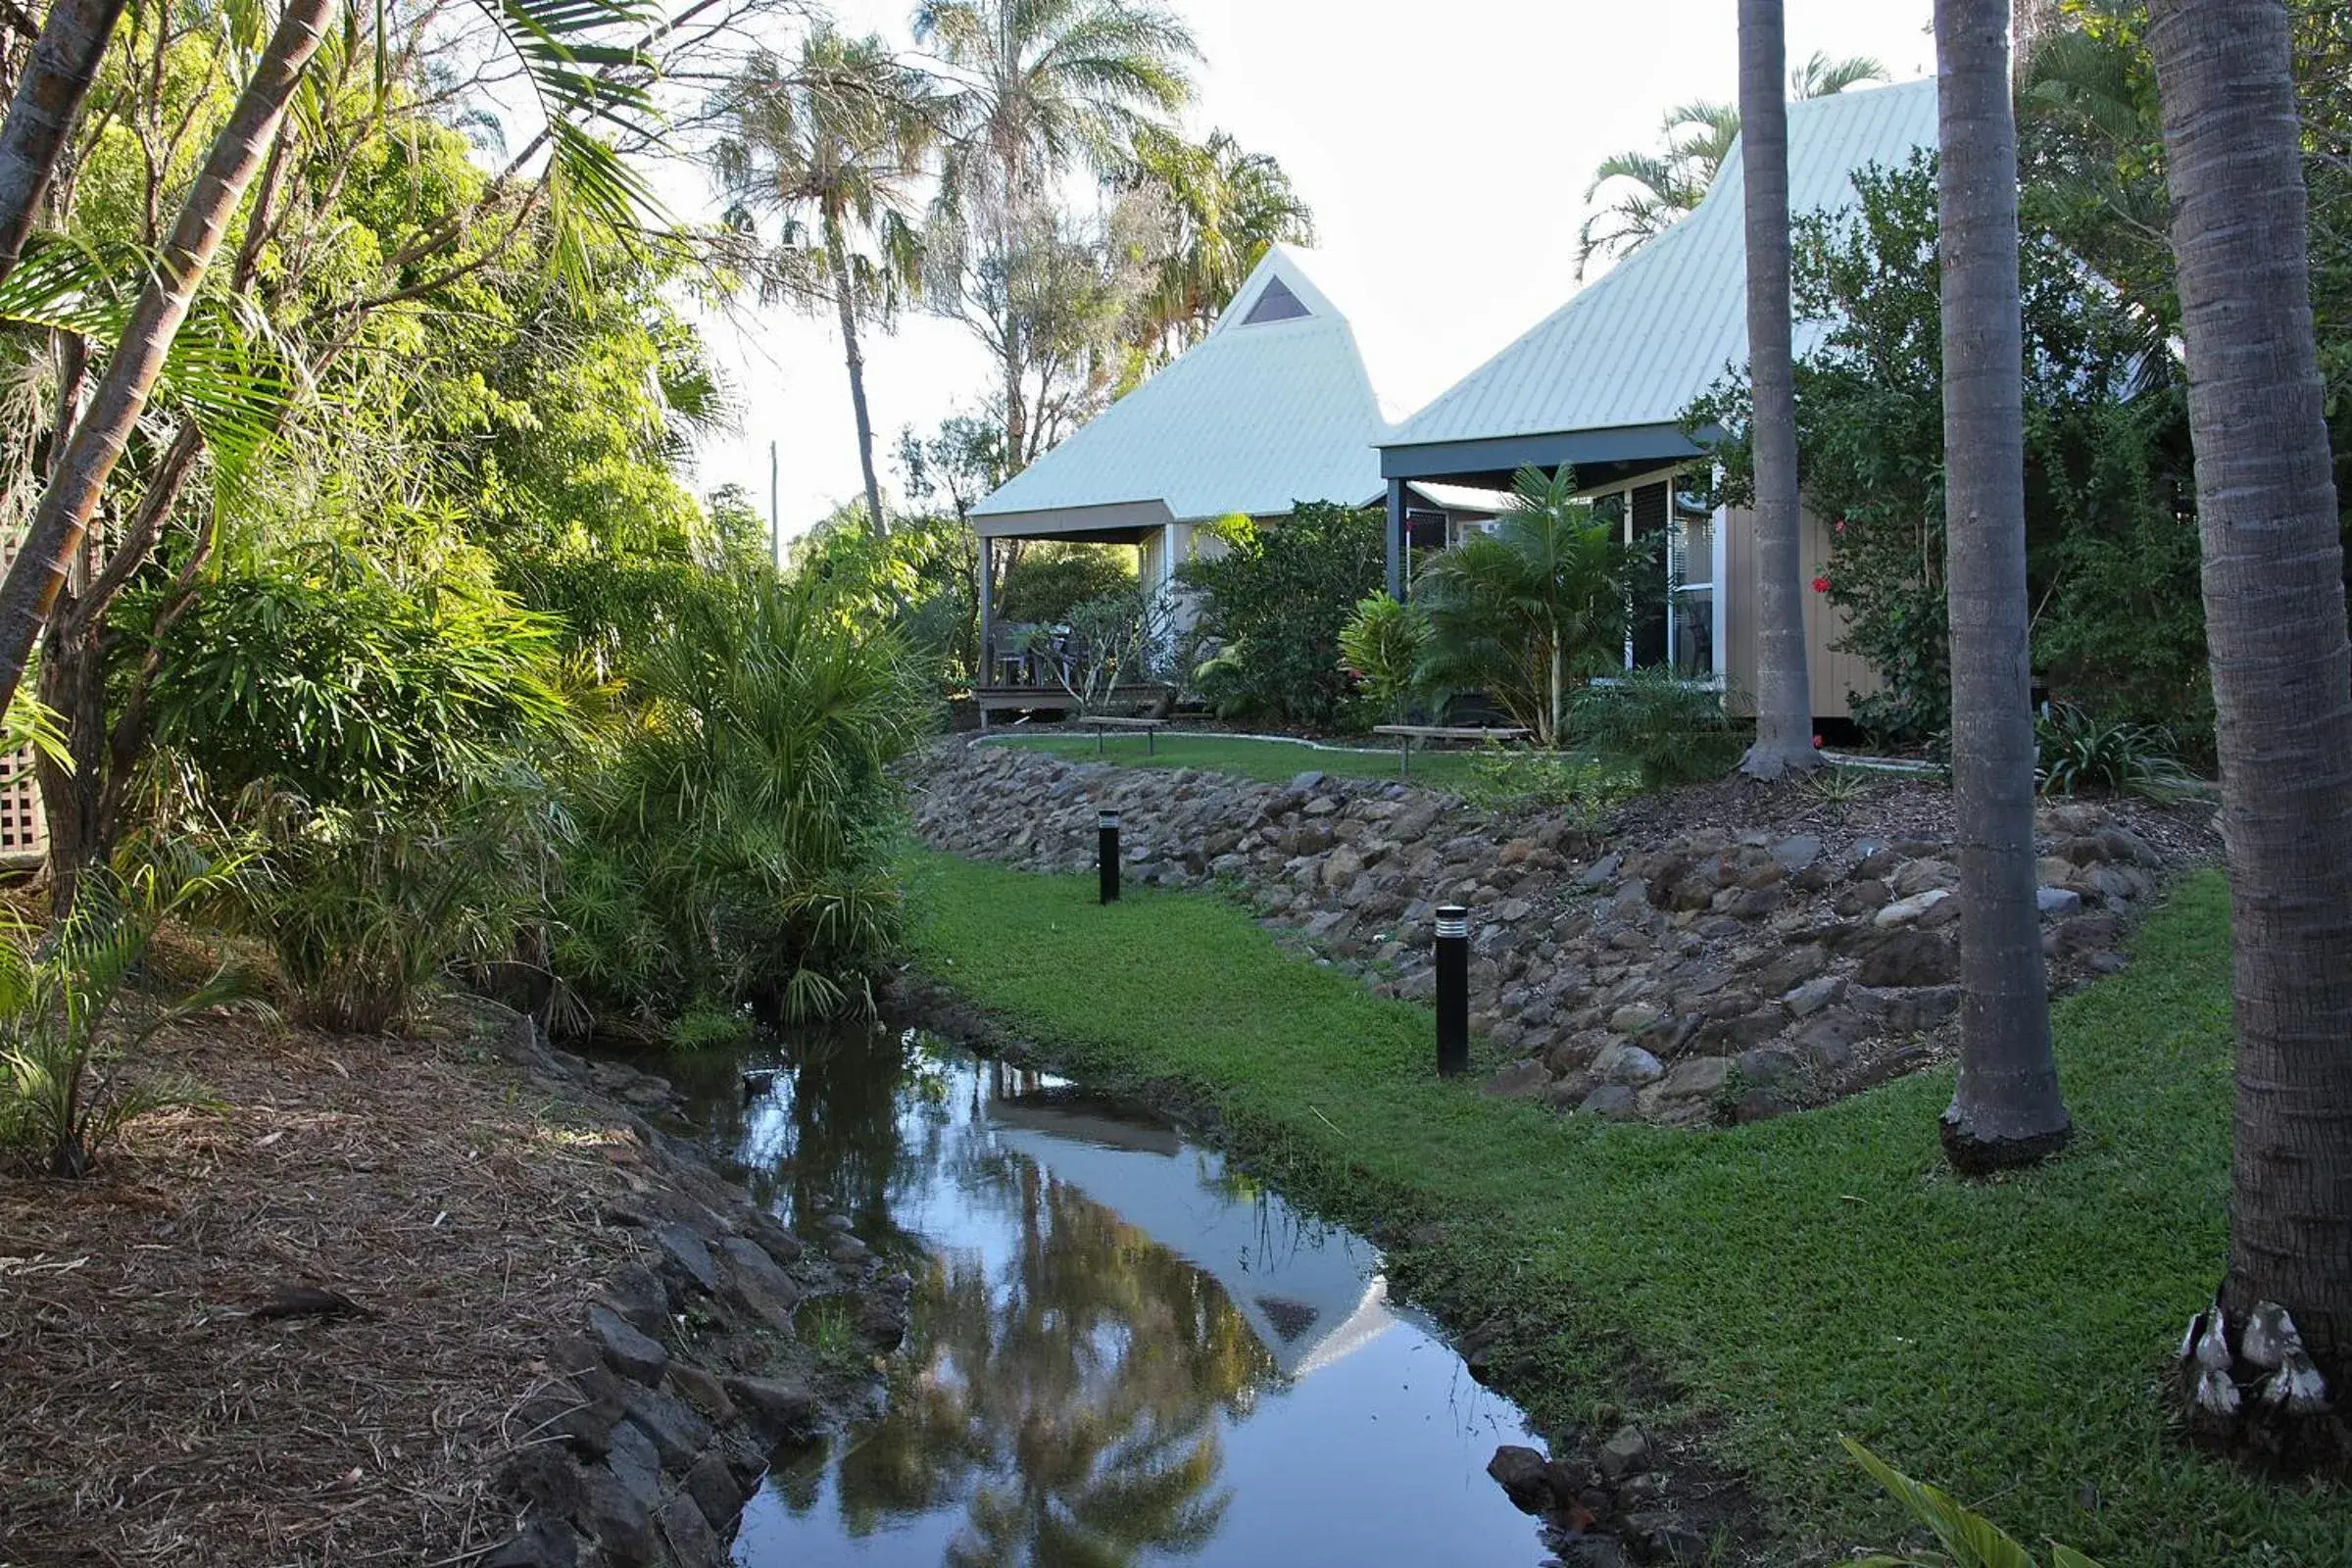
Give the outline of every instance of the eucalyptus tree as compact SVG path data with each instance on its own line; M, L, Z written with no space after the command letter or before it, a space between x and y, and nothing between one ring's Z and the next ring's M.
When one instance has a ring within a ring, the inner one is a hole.
M900 62L880 37L847 38L821 23L805 35L798 59L788 67L772 55L757 55L725 96L729 128L716 147L716 170L736 221L749 228L761 214L782 219L781 236L755 263L764 297L834 314L842 332L870 530L886 532L858 333L860 320L888 317L922 277L919 185L933 129L924 75Z
M998 364L1007 451L1016 468L1043 450L1034 426L1051 393L1034 382L1043 342L1024 310L1035 289L1024 273L1067 280L1069 224L1055 214L1055 182L1079 167L1104 177L1114 175L1145 126L1163 124L1190 101L1197 45L1175 14L1140 0L925 0L915 15L916 39L935 53L946 79L937 110L947 144L932 248L932 292L941 310L973 329Z
M1757 735L1742 763L1742 772L1767 780L1815 766L1804 619L1792 339L1787 109L1782 93L1786 27L1782 0L1740 0L1739 24L1746 309L1752 410L1750 425L1754 497L1753 514L1759 581L1757 634Z
M1312 213L1278 161L1268 155L1249 153L1228 133L1220 129L1199 144L1163 127L1147 126L1137 133L1128 166L1115 178L1126 189L1156 193L1168 207L1173 230L1157 267L1158 278L1147 307L1152 351L1165 358L1181 352L1203 335L1265 253L1277 243L1313 244Z
M1740 109L1714 100L1695 100L1669 110L1660 121L1661 151L1629 151L1610 156L1597 166L1583 198L1590 204L1604 187L1614 186L1617 193L1610 205L1590 215L1580 229L1577 272L1580 280L1594 254L1625 255L1656 235L1702 202L1740 132ZM1833 59L1818 51L1788 73L1788 97L1799 100L1831 96L1867 82L1886 80L1887 71L1877 59L1861 56Z
M2288 11L2277 0L2155 0L2149 36L2160 88L2204 562L2203 589L2223 777L2223 824L2230 870L2236 1083L2229 1267L2222 1284L2215 1372L2227 1373L2231 1346L2267 1379L2264 1405L2292 1418L2314 1414L2352 1378L2352 649L2348 649L2343 553L2312 304L2302 133L2296 110ZM2206 1381L2221 1414L2238 1403L2227 1381Z
M2063 1147L2072 1131L2052 1054L2037 905L2034 834L2035 749L2030 695L2017 159L2004 0L1937 0L1935 11L1939 77L1939 208L1948 608L1951 657L1951 760L1960 869L1961 1054L1954 1097L1940 1123L1946 1156L1961 1170L1975 1172L2036 1161Z

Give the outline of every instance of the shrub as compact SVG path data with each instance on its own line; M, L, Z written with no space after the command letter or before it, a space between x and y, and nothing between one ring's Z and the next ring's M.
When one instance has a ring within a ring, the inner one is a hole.
M155 1110L208 1102L209 1097L186 1079L161 1078L129 1085L113 1074L114 1059L160 1030L199 1011L247 995L242 979L224 967L195 991L161 1004L136 993L129 984L163 920L186 905L217 892L235 867L219 866L179 875L158 872L127 880L94 874L83 879L73 909L42 937L13 921L0 935L0 1147L66 1178L85 1176L131 1120Z
M1502 807L1535 807L1559 812L1578 829L1596 828L1609 811L1640 792L1639 781L1621 766L1527 748L1484 747L1470 760L1471 780L1462 793L1475 805Z
M1724 695L1713 688L1684 680L1668 669L1640 669L1593 684L1579 694L1574 713L1579 742L1630 761L1638 769L1644 789L1695 782L1722 776L1739 760L1745 739L1726 713Z
M1549 475L1532 466L1518 471L1512 508L1497 518L1493 533L1478 533L1428 560L1416 577L1415 598L1426 610L1430 633L1425 674L1432 684L1484 693L1545 747L1558 746L1575 688L1592 673L1618 664L1642 555L1621 544L1614 524L1594 516L1592 507L1575 500L1575 479L1566 466Z
M1427 614L1418 606L1400 603L1384 592L1361 600L1338 636L1346 669L1357 681L1364 696L1394 722L1403 722L1410 702L1420 689L1422 665L1427 656L1431 633Z
M708 579L701 597L627 661L621 707L573 766L569 794L578 830L555 903L554 969L588 1004L651 1018L752 1002L792 1020L857 1012L871 1005L866 980L898 941L904 918L891 859L896 792L884 770L935 718L935 700L917 662L895 632L861 627L825 598L822 582L753 576Z
M1198 631L1226 647L1196 674L1204 698L1223 715L1330 731L1349 721L1354 686L1341 666L1340 633L1358 602L1382 589L1385 578L1385 522L1379 511L1301 501L1283 518L1260 526L1242 516L1216 525L1229 553L1181 565L1178 579L1202 593Z
M1004 569L997 613L1003 621L1051 624L1068 621L1074 608L1087 602L1129 593L1137 587L1137 573L1130 553L1100 545L1047 541L1024 543L1017 560Z
M2078 793L2136 794L2160 801L2175 799L2193 783L2172 752L2168 736L2153 727L2096 716L2071 705L2050 705L2036 719L2037 784L2043 794L2072 796Z
M1984 1516L1964 1506L1937 1488L1916 1481L1893 1467L1852 1438L1840 1435L1840 1442L1857 1462L1936 1537L1943 1550L1896 1556L1881 1554L1862 1559L1858 1568L2038 1568L2035 1556ZM2071 1547L2053 1542L2049 1568L2100 1568L2096 1562Z

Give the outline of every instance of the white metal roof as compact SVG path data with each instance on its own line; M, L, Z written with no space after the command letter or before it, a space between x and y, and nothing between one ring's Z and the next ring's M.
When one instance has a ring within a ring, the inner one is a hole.
M1677 422L1691 401L1731 368L1745 366L1743 186L1740 150L1736 144L1699 208L1637 250L1408 420L1386 443L1391 447ZM1933 78L1788 104L1790 208L1793 215L1845 209L1853 204L1852 173L1874 163L1899 167L1917 147L1936 145L1936 87ZM1809 335L1800 323L1796 351L1805 352Z
M1323 500L1359 504L1382 493L1376 447L1390 432L1348 317L1316 279L1317 258L1292 247L1276 246L1261 260L1208 336L1069 436L973 509L985 533L1072 509L1160 506L1175 520L1202 520L1239 513L1264 515L1288 512L1295 502ZM1278 278L1308 314L1252 323L1246 319L1261 294Z

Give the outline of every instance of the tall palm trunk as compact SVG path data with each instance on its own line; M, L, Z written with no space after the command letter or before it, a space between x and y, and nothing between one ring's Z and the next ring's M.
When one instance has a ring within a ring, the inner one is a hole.
M887 534L887 523L882 508L873 451L873 437L863 378L863 361L858 333L858 309L853 275L845 252L844 241L836 226L828 221L824 234L846 357L864 489L868 505L868 525L873 537L882 538Z
M24 543L0 588L0 707L14 696L34 644L107 481L146 405L179 327L245 190L269 150L288 102L337 7L337 0L289 0L226 124L218 135L96 391L33 514Z
M24 69L0 139L0 278L14 270L53 179L62 154L126 0L55 0Z
M1739 15L1740 123L1744 200L1747 326L1753 409L1754 523L1759 576L1757 646L1757 735L1741 770L1764 779L1816 765L1805 640L1791 334L1790 257L1783 0L1740 0Z
M2340 1399L2352 1373L2352 681L2337 507L2310 303L2305 196L2286 11L2278 1L2156 0L2149 36L2162 101L2203 549L2203 595L2216 707L2230 884L2237 1054L2230 1253L2223 1305L2236 1314L2265 1299L2284 1304Z
M1961 1057L1954 1098L1942 1120L1943 1145L1954 1166L1972 1172L2031 1162L2061 1149L2072 1131L2051 1051L2045 970L2039 937L2034 848L2034 742L2031 711L2024 510L2024 453L2016 133L2009 77L2006 0L1936 0L1935 11L1939 77L1939 212L1949 618L1952 673L1952 762L1960 870Z

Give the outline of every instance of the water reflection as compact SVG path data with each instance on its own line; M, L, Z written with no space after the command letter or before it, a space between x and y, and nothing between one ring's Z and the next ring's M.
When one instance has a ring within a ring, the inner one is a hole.
M1469 1382L1446 1347L1387 1302L1375 1251L1349 1233L1310 1221L1147 1113L911 1038L813 1044L769 1092L749 1099L706 1089L706 1133L787 1220L820 1202L850 1215L868 1244L903 1252L917 1281L912 1331L881 1415L779 1468L747 1512L734 1556L746 1568L836 1562L1092 1568L1157 1562L1396 1561L1533 1562L1535 1535L1480 1472L1492 1446L1524 1433L1517 1410Z

